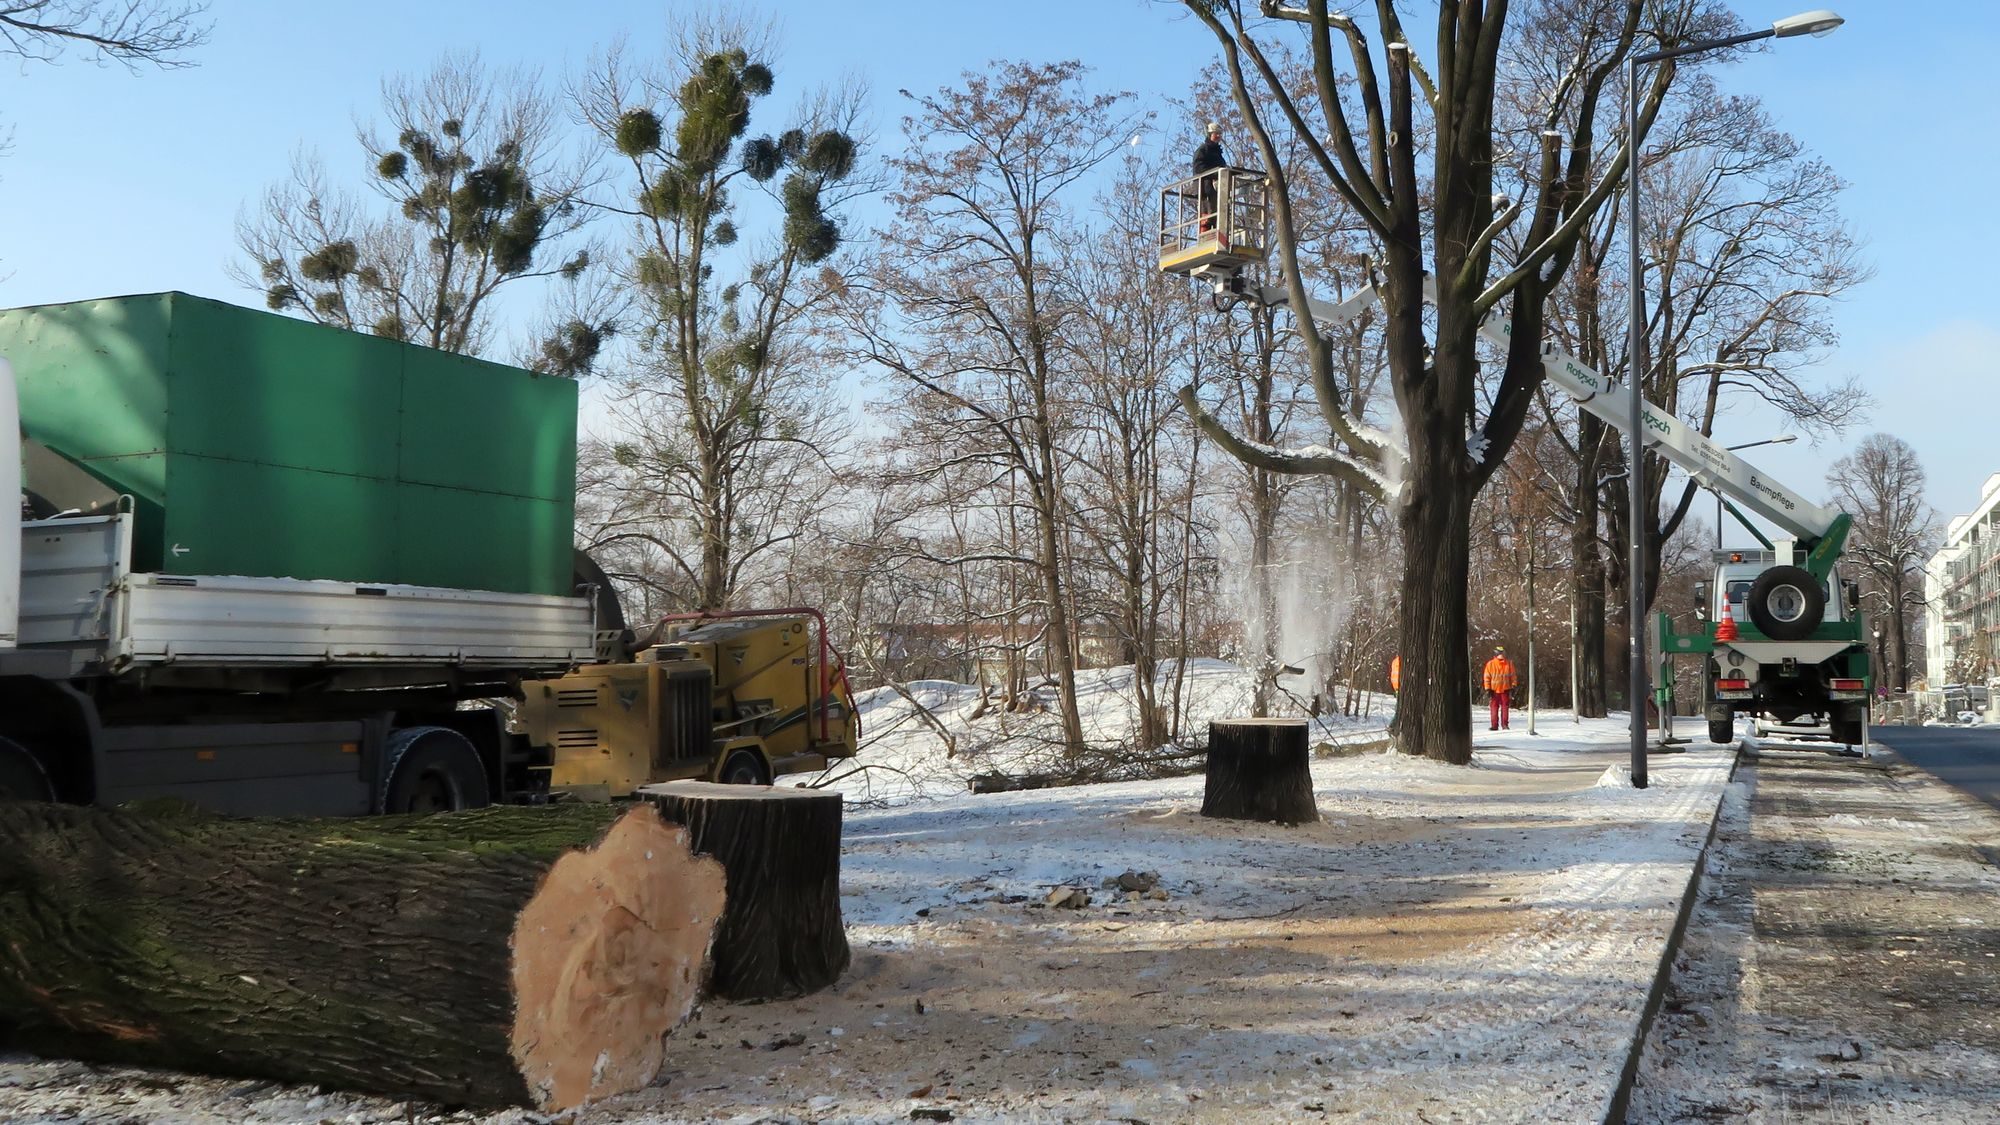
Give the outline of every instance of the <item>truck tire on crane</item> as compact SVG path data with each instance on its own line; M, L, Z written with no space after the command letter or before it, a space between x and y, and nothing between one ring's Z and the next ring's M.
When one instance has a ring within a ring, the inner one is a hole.
M718 775L718 780L724 784L769 785L771 781L767 764L762 754L750 749L738 749L727 756Z
M39 759L21 744L0 736L0 801L13 800L52 802L56 799L55 791Z
M1710 742L1716 744L1727 744L1735 741L1734 722L1733 717L1729 719L1708 719L1708 734Z
M1755 580L1746 598L1752 621L1765 636L1777 641L1799 641L1808 639L1822 622L1826 608L1826 596L1818 580L1807 570L1796 566L1782 565L1768 568Z
M453 812L491 805L490 791L483 762L471 742L455 730L437 726L417 726L395 731L388 740L383 783L375 811L386 814Z

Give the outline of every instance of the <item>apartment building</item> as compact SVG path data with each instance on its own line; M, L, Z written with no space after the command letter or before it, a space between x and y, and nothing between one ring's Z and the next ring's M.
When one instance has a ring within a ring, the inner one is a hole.
M1942 545L1925 566L1924 594L1926 601L1926 682L1933 690L1947 683L1982 683L2000 677L2000 472L1986 478L1975 510L1950 520Z

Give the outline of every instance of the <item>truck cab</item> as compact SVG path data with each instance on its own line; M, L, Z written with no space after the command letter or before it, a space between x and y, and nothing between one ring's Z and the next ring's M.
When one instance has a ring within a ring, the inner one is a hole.
M1716 626L1708 666L1705 712L1712 742L1732 741L1736 715L1748 713L1772 724L1809 725L1825 723L1833 741L1853 746L1862 743L1870 672L1859 620L1857 591L1833 563L1823 568L1823 577L1799 563L1805 560L1795 541L1778 540L1768 549L1715 552L1712 586Z

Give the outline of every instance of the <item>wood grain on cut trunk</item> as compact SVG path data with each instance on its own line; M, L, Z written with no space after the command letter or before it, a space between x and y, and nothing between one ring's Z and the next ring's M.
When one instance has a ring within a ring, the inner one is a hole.
M472 1106L528 1105L557 1110L650 1084L662 1064L662 1037L692 1010L725 892L719 864L690 854L684 830L664 823L651 808L490 809L451 815L340 820L235 820L194 814L0 802L0 1024L12 1024L15 1044L49 1054L301 1082Z
M1207 774L1201 815L1214 818L1265 821L1294 825L1318 821L1310 774L1309 723L1302 719L1247 718L1215 721L1210 724Z
M728 901L715 941L711 992L727 1000L750 1001L803 995L832 985L849 964L851 953L840 908L839 872L843 803L838 792L684 781L643 786L639 796L656 804L663 819L687 827L693 852L718 859L728 875Z

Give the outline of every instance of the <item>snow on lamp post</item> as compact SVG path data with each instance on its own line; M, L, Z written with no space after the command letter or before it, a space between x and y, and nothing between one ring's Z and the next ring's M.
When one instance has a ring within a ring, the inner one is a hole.
M1627 57L1625 62L1629 279L1628 382L1629 401L1628 450L1630 557L1627 575L1629 590L1630 675L1628 687L1630 714L1630 772L1634 788L1646 788L1646 726L1643 706L1647 681L1643 440L1645 404L1641 392L1642 377L1647 368L1643 285L1644 268L1641 256L1639 170L1643 135L1639 126L1637 66L1769 38L1828 34L1845 21L1829 10L1816 10L1777 20L1770 28L1733 36L1703 40Z

